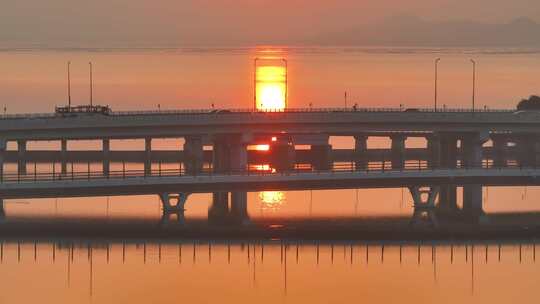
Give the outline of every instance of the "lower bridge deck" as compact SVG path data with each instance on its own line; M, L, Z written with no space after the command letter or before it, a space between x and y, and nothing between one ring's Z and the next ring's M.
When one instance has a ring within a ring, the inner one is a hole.
M101 172L93 173L62 174L14 175L4 175L0 184L0 199L23 198L72 197L161 194L166 193L199 193L243 191L297 190L320 189L376 188L451 185L515 186L522 185L540 185L540 168L516 168L457 168L449 169L411 168L384 170L354 170L338 169L323 171L290 171L282 172L244 171L220 173L202 172L196 175L189 175L181 170L173 170L153 171L148 174L143 171L112 171L105 175Z

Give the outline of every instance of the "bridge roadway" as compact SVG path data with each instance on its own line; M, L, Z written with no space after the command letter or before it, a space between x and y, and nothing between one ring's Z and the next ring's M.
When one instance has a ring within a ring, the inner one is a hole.
M39 140L108 138L113 139L150 137L154 138L181 137L196 135L239 134L249 133L254 135L274 134L279 131L289 134L309 134L354 135L364 132L379 133L383 135L394 132L409 132L408 136L425 136L425 133L442 132L537 133L540 127L540 112L515 112L511 110L477 110L473 112L469 110L442 110L418 109L414 111L404 111L400 109L338 109L290 109L280 112L267 112L248 110L201 110L113 112L109 115L99 114L84 114L62 115L52 113L48 114L20 114L0 116L0 136L8 140Z

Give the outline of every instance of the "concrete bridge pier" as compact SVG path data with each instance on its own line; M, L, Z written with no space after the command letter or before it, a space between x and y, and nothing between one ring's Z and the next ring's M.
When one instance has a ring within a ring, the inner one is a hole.
M212 196L212 202L209 208L208 213L208 221L212 223L225 223L229 214L229 196L228 192L214 192Z
M152 138L145 138L145 150L144 169L145 175L149 175L151 174L152 164L152 158L151 160L152 154L152 148L151 141L152 143Z
M204 157L203 142L202 137L186 137L184 145L184 160L186 173L190 175L195 175L203 171Z
M67 173L67 141L66 139L62 139L61 142L61 150L60 154L61 162L61 171L62 175L66 175Z
M183 214L185 210L185 205L190 194L191 193L162 193L159 194L162 205L163 213L166 214L174 213L177 214Z
M441 185L440 189L438 201L438 212L451 215L451 214L455 214L458 210L457 199L457 185Z
M328 170L332 168L332 162L333 162L331 157L332 147L330 144L320 144L316 145L311 145L312 159L312 165L315 170Z
M103 139L102 144L103 156L102 167L102 171L104 175L109 175L110 171L110 140L108 139Z
M463 166L467 168L481 168L483 156L482 153L482 146L488 139L487 134L475 133L474 134L464 137L462 141L463 157ZM477 217L483 214L482 205L482 185L478 184L463 185L463 213L469 217Z
M497 168L505 167L506 165L506 154L508 143L508 142L507 138L503 137L494 137L492 138L493 146L493 166Z
M436 168L440 166L441 150L441 146L440 137L436 135L431 135L426 138L427 140L428 159L427 164L428 168Z
M276 142L272 142L270 147L271 163L272 167L279 171L286 171L290 170L294 168L296 155L294 144L290 140L289 138L278 138Z
M250 140L249 135L239 134L227 135L217 137L214 141L213 146L213 171L219 173L229 173L232 171L243 171L247 170L248 160L248 155L247 146Z
M483 196L482 185L476 184L474 185L467 185L463 187L463 214L467 217L472 218L476 218L480 216L484 213L482 204L483 200Z
M247 170L248 162L247 144L242 142L237 142L229 147L230 151L230 169L234 172L242 172Z
M522 135L518 138L517 142L518 154L518 162L520 166L525 167L534 167L538 165L538 152L540 151L540 147L538 147L538 141L536 137L532 135Z
M406 137L403 135L392 135L391 138L391 159L392 169L403 169L405 165L405 143Z
M469 135L465 135L462 139L462 155L463 153L462 162L462 166L469 168L482 168L483 150L482 146L489 138L487 134L478 133L474 133Z
M213 144L213 157L212 166L213 172L218 173L224 173L230 171L230 152L229 148L228 143L221 139L216 139Z
M249 217L247 209L247 192L243 191L231 192L231 205L230 214L233 221L237 223L245 224L249 223Z
M413 200L414 211L411 220L410 224L413 225L421 223L425 223L434 227L438 227L438 221L434 211L435 211L435 202L440 190L439 186L410 186L409 189L411 193Z
M220 138L219 138L214 141L213 146L213 155L212 168L213 172L218 173L225 173L230 171L230 151L227 142ZM218 222L222 221L228 215L229 209L229 203L228 192L214 192L213 195L212 205L210 207L208 211L208 217L209 221L214 222Z
M27 144L26 140L17 140L18 152L18 174L23 175L27 174L27 167L26 156Z
M0 139L0 180L3 180L4 166L4 160L7 147L7 141L4 139Z
M457 137L453 135L447 134L440 134L440 140L439 138L440 143L439 147L440 151L439 158L441 168L447 168L452 169L456 168L457 164Z
M453 134L446 134L442 133L440 134L434 134L432 145L433 150L438 149L438 153L433 151L438 154L433 155L433 165L437 165L443 168L453 169L457 167L457 137ZM450 184L440 186L438 202L438 213L453 214L458 210L457 201L457 186ZM428 138L428 146L430 142Z
M354 152L355 156L355 169L358 170L363 170L367 169L368 165L368 161L366 160L367 148L368 150L367 144L368 136L364 135L356 135L354 136L355 144L355 148Z

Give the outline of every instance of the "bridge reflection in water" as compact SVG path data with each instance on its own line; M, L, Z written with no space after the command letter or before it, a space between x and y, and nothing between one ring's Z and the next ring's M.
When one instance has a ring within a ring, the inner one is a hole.
M153 297L171 300L175 293L162 293L172 281L184 299L196 298L210 301L227 298L221 293L200 293L201 288L212 287L216 290L227 290L232 293L241 292L247 297L257 294L266 294L270 301L286 296L293 300L297 296L309 293L320 298L314 303L320 303L341 297L354 295L357 288L376 288L378 280L391 277L404 279L401 284L387 285L387 292L403 292L402 288L423 288L423 299L438 299L442 296L455 300L477 296L481 299L494 292L491 287L511 271L519 272L519 276L505 282L505 289L512 294L519 292L534 292L524 281L533 279L538 272L535 242L402 242L394 243L269 241L142 241L86 241L2 240L0 244L0 265L3 275L0 279L3 300L18 299L22 301L36 296L17 293L18 288L11 289L22 273L33 273L24 277L28 284L39 281L45 289L40 296L52 296L60 289L65 297L79 297L79 302L85 298L89 301L98 300L112 304L111 293L124 293L136 286ZM329 293L328 287L315 288L320 284L331 284L330 281L351 276L356 277L355 285L346 280L332 287L337 295ZM410 294L400 295L405 303L414 302ZM156 285L152 278L156 272L160 274L160 284ZM113 276L118 283L107 284ZM437 287L453 285L451 290ZM201 272L206 276L198 281ZM229 284L232 277L237 283ZM237 303L247 302L241 299ZM137 304L143 300L134 300Z

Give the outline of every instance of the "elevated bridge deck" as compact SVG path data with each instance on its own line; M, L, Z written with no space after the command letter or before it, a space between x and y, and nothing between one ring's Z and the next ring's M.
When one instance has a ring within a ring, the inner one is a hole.
M112 171L106 176L102 172L78 173L69 175L55 174L19 175L5 175L0 185L0 197L7 199L16 198L73 197L156 194L165 193L201 193L225 191L254 191L328 189L409 187L420 185L444 185L448 184L459 185L480 184L488 186L540 185L540 168L519 168L462 168L454 169L406 168L399 170L394 169L358 170L343 168L327 171L306 171L270 172L250 171L219 173L205 172L195 175L186 175L182 170L173 170L153 171L149 176L143 171Z
M289 109L277 112L268 112L248 110L201 110L112 112L108 114L75 114L69 115L53 114L20 114L0 116L0 136L10 140L22 139L35 140L112 138L133 138L150 137L157 138L202 135L243 133L262 134L273 134L277 132L285 132L289 134L312 134L323 133L335 135L352 135L362 132L379 133L384 136L391 132L407 132L409 136L425 136L425 132L461 132L482 131L495 133L518 132L537 132L540 127L540 111L517 112L510 110L455 110L447 109L435 111L428 109L415 109L411 111L399 109L367 109L333 108L331 109Z

